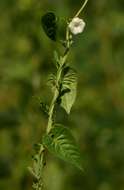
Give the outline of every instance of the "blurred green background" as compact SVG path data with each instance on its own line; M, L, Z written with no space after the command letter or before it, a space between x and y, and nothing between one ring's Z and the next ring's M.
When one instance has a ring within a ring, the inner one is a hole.
M74 168L54 157L48 154L47 159L47 165L44 172L45 190L124 190L124 14L123 10L124 4L124 0L93 0L89 2L82 15L86 23L86 27L83 34L77 36L69 57L70 62L77 71L79 79L78 82L78 92L76 102L69 117L61 110L59 111L58 118L61 122L71 128L73 133L79 144L84 160L84 164L85 172L82 174ZM46 83L48 75L55 69L52 62L53 48L60 49L59 45L50 41L44 33L41 27L41 15L48 11L54 11L57 15L68 18L73 16L79 8L82 2L79 0L16 0L1 0L0 3L0 190L31 190L32 178L27 169L27 166L32 164L31 155L33 152L33 144L41 141L41 137L45 130L47 120L40 110L39 102L39 98L47 103L51 102L51 92Z

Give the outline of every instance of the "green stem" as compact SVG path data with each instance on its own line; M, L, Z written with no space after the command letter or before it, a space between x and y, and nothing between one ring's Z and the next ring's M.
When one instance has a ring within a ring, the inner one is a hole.
M48 134L51 129L52 128L53 116L54 109L58 95L59 95L59 93L58 89L55 89L54 95L50 106L49 113L48 123L47 128L47 132Z
M60 60L58 71L57 69L56 80L56 87L54 92L53 99L52 99L49 111L49 115L47 129L47 133L49 133L51 129L53 126L52 127L53 122L53 118L54 110L58 96L59 96L59 87L61 80L61 75L63 70L63 66L65 63L68 56L69 48L70 48L69 35L69 29L67 25L66 32L66 48L64 54L60 59L59 62Z
M74 18L79 16L82 11L86 5L88 1L89 0L85 0L85 1L79 10L74 17Z
M65 52L63 57L61 57L59 65L60 65L57 72L56 83L56 87L54 92L53 99L52 99L49 111L49 115L47 128L47 132L48 134L50 130L51 130L53 122L53 118L54 110L58 96L59 96L59 86L61 79L61 75L63 70L63 66L66 61L68 55L68 51L65 50L66 54Z
M67 25L66 34L66 41L67 45L66 43L66 49L68 50L70 46L69 35L69 27Z

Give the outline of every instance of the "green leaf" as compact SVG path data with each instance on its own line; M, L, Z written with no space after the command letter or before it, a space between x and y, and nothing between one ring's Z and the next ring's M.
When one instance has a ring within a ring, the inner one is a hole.
M47 85L48 83L48 87L49 85L51 89L53 93L54 93L56 86L56 75L54 74L50 74L48 78Z
M60 105L65 109L68 114L70 113L72 106L74 103L76 98L77 84L77 77L76 73L73 69L69 67L65 67L64 70L63 74L64 74L62 82L62 85L61 92L63 91L67 93L63 93L65 94L61 96L61 101Z
M46 34L51 40L56 41L57 29L57 18L54 13L50 12L46 13L46 14L42 16L41 21L42 26L44 31Z
M43 142L44 146L46 146L49 151L61 159L75 166L81 170L83 170L82 163L82 161L80 153L78 148L73 137L70 132L69 129L59 124L56 124L51 130L49 134L46 134L43 138Z

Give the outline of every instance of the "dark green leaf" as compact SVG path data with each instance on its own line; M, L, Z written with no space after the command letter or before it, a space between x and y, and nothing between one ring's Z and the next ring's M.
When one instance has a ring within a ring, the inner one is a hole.
M58 157L67 162L73 165L82 170L83 170L82 165L81 155L80 154L77 146L76 145L75 141L68 128L65 127L59 124L56 124L51 130L49 134L46 134L43 138L43 142L44 146L46 146L48 150Z
M47 13L43 16L42 17L41 21L43 29L44 29L44 31L49 38L54 41L56 41L57 29L57 19L54 13L50 12Z
M49 112L49 107L46 103L40 102L40 107L43 113L47 116L50 114L48 114Z
M61 97L65 95L65 94L70 92L71 91L68 87L67 89L62 90L60 94Z

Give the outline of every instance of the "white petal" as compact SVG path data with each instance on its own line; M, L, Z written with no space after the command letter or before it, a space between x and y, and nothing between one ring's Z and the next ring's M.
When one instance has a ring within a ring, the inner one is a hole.
M70 30L73 34L77 34L83 32L85 26L85 22L81 19L77 17L73 19L72 20L69 24L69 28Z

